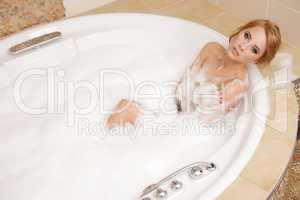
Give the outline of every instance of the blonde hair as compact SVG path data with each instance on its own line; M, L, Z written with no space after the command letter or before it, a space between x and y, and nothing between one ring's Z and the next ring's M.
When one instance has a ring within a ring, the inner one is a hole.
M279 27L271 22L270 20L260 19L256 20L251 21L244 25L238 28L234 33L230 35L229 40L230 41L231 39L242 31L246 29L258 26L264 28L266 36L266 49L264 53L264 54L255 62L259 64L268 63L275 57L275 55L279 48L281 43L281 35Z

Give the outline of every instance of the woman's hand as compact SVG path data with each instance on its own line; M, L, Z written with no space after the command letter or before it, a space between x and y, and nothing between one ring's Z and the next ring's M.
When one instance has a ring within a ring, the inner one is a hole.
M129 100L122 99L117 105L114 110L114 113L110 115L107 121L107 125L110 129L111 128L115 125L124 125L127 123L134 124L138 115L139 111L136 103L132 101L127 101Z
M248 89L246 85L239 80L235 80L227 86L222 90L219 93L219 103L221 104L225 104L226 105L225 112L228 112L232 110L237 106L239 105L239 100L241 99L237 98L244 92Z

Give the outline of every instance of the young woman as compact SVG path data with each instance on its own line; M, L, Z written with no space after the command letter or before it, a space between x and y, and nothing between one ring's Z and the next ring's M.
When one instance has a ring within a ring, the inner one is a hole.
M199 115L206 115L211 119L215 118L235 108L240 103L241 95L248 89L247 76L247 64L252 63L260 64L265 63L269 63L274 57L281 43L281 37L279 28L269 20L253 20L237 29L229 38L229 44L228 48L224 48L221 44L214 42L209 43L202 48L195 61L180 80L175 92L177 97L177 106L179 112L189 112L200 111ZM130 123L134 124L139 113L139 108L138 103L130 100L122 99L115 108L115 112L108 117L107 124L110 127L116 124Z

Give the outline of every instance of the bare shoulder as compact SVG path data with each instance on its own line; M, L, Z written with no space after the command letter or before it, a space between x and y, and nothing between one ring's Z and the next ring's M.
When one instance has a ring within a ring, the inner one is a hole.
M217 55L223 56L226 51L226 50L220 43L214 42L210 42L208 43L203 47L201 51L201 55L205 57L208 56L215 56L220 57Z
M208 42L200 51L200 52L197 56L196 60L197 65L196 63L197 68L202 68L202 67L204 64L208 64L213 66L217 66L219 65L218 61L222 59L226 52L226 50L220 43L214 42Z
M223 53L226 49L219 43L215 42L210 42L206 44L203 48L203 50L218 51L222 51Z

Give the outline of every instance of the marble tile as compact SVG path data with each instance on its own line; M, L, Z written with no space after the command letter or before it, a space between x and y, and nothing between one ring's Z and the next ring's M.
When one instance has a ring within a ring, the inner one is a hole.
M298 0L276 0L276 2L280 3L285 6L291 9L297 10L300 11L300 1Z
M274 134L277 132L272 129L267 127L263 137L254 155L242 172L240 176L246 179L255 184L261 188L266 191L271 191L276 184L283 173L287 165L292 154L294 148L295 140L284 139L285 136L279 134Z
M238 27L244 24L246 21L243 20L237 17L231 15L224 12L223 12L218 15L213 17L210 17L201 21L201 23L223 34L227 36L231 35L237 28Z
M300 11L293 10L284 6L278 2L274 0L270 0L269 18L278 24L281 30L282 34L284 38L289 44L294 46L300 48L300 42L299 38L300 32L299 26L296 26L295 23L296 22L300 20Z
M292 55L293 59L293 64L292 71L295 76L300 77L300 48L293 47L289 45L285 42L283 42L280 48L279 52L282 53L287 53Z
M218 200L264 200L267 198L268 194L268 193L256 185L250 182L245 179L241 178L237 178L235 182L231 185L229 189L228 189L220 195L217 199Z
M297 128L297 114L293 114L289 112L290 113L279 113L277 117L274 119L268 120L267 123L267 127L273 130L275 134L280 134L284 135L292 140L294 140L296 136ZM298 107L296 106L295 106L294 109Z
M272 134L272 137L282 140L291 141L295 141L296 139L297 126L296 124L297 124L296 120L294 121L289 120L285 120L286 125L277 125L276 129L274 130L275 129L271 126L269 126L266 128L269 132L267 133L266 131L265 135L269 135ZM280 120L276 121L272 122L274 123L281 124ZM286 131L282 132L280 131L280 129L284 129ZM279 127L282 126L283 128Z
M184 0L139 0L142 1L149 9L153 10L160 9L165 9L169 7L173 6L183 1L186 1Z
M92 10L83 14L83 15L94 14L103 13L122 12L132 12L145 13L149 13L150 11L150 10L142 1L138 0L118 0L116 1L111 3L100 7Z
M64 5L66 12L66 17L74 16L79 14L90 10L96 8L110 3L116 0L92 0L84 1L84 4L82 0L64 0Z
M212 3L212 4L220 6L219 5L219 1L221 0L208 0L208 2Z
M295 97L293 98L289 98L288 103L288 112L282 112L277 114L276 118L268 119L267 122L267 129L271 129L270 131L265 134L269 134L272 133L274 137L275 136L279 136L278 139L284 139L288 140L293 141L296 139L297 128L298 120L297 121L298 115L298 106L296 102Z
M154 10L153 13L156 14L162 15L173 16L200 23L204 19L215 16L222 12L222 10L221 9L205 0L185 0L183 1L178 3L166 8L167 9L162 9Z
M271 102L271 111L270 118L273 119L278 118L280 112L281 113L287 113L288 111L288 98L289 88L270 88L269 93L271 95L269 95Z
M230 13L234 14L234 15L242 17L242 18L250 20L260 18L266 18L267 16L268 2L268 0L254 0L250 1L232 0L220 0L219 3L220 6Z
M8 35L12 33L20 31L31 26L43 23L50 22L63 18L65 15L65 10L63 4L63 0L50 0L52 1L45 0L38 0L40 1L32 0L0 0L0 38Z
M287 88L275 89L269 89L269 96L271 101L270 105L271 105L270 115L268 117L267 124L266 124L268 128L273 129L274 133L277 134L282 134L291 139L292 140L294 140L297 126L298 106L295 95L294 96L294 91L292 86L291 86Z
M269 119L267 122L267 126L271 128L273 131L277 131L279 133L286 133L288 128L288 124L287 113L279 113L278 116L277 115L275 119Z

